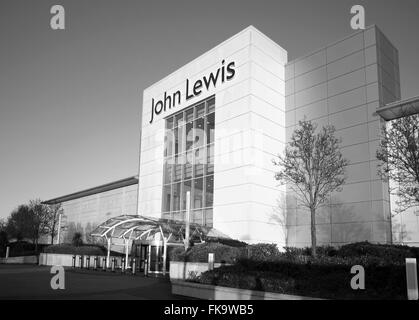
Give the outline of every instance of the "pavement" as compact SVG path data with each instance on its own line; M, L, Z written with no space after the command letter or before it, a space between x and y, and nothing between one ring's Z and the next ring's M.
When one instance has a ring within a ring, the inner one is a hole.
M182 297L171 295L171 285L168 278L145 277L142 275L135 275L88 270L65 268L65 289L59 289L53 290L51 286L51 279L55 276L51 272L51 267L46 266L26 265L10 265L0 264L0 300L15 299L55 299L84 300L88 299L93 300L113 299L122 300L171 300L186 299Z

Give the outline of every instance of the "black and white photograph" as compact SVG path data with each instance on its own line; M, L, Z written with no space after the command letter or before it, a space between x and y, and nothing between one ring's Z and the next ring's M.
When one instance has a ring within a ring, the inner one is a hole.
M150 311L156 318L259 318L262 310L275 310L292 299L295 308L337 301L418 301L419 213L419 0L215 0L211 1L189 0L0 0L0 300L131 300L159 301Z

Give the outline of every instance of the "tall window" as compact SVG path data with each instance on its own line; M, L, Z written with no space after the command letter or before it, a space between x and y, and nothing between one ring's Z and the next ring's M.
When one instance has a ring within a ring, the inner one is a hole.
M177 220L184 220L186 209L186 195L189 190L191 197L191 222L209 226L212 226L213 216L214 167L214 141L215 119L215 98L211 97L167 118L166 119L166 126L164 156L163 200L162 207L162 218Z

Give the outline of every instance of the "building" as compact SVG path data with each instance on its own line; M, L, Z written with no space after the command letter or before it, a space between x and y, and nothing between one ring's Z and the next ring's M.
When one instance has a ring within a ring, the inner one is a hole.
M287 51L255 28L250 26L144 90L142 107L141 144L138 180L131 178L48 201L47 203L62 202L68 221L83 228L85 233L98 224L118 215L138 215L151 218L184 221L186 210L188 191L191 197L191 223L211 227L232 238L252 243L265 242L276 243L280 246L310 246L310 216L296 201L287 186L278 186L274 178L275 168L271 160L283 150L299 120L313 120L320 126L327 124L334 125L342 142L342 152L350 163L347 169L348 178L342 192L332 195L329 204L321 209L317 221L319 244L339 245L357 241L388 243L392 242L392 228L389 186L377 176L377 160L375 154L379 141L380 130L387 120L376 113L400 100L400 89L398 51L376 26L369 27L293 61L288 61ZM419 224L414 231L419 233Z
M45 201L46 204L53 204L62 203L63 215L61 223L63 227L60 237L60 242L70 243L75 232L79 232L83 234L86 241L93 240L88 237L94 228L106 220L119 216L123 213L129 215L135 215L137 211L138 177L135 176L116 181L63 196Z

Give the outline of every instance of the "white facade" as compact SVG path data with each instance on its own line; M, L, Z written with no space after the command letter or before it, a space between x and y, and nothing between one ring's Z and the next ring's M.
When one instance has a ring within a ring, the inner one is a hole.
M400 87L398 57L398 51L376 26L371 26L303 57L290 62L286 68L286 114L287 138L288 140L299 121L305 118L314 121L319 125L333 125L337 130L336 135L342 139L342 154L349 162L346 172L347 179L342 192L332 194L329 204L320 209L317 219L317 235L319 244L339 245L351 242L364 241L387 243L391 242L391 216L389 187L377 174L378 161L376 157L376 152L379 145L381 129L386 123L376 113L377 108L400 99ZM290 246L310 246L310 216L307 211L297 206L288 193L287 212L288 237L287 242Z
M143 98L141 152L139 176L138 214L160 218L162 214L163 158L164 151L165 123L164 118L215 94L215 141L213 227L235 238L249 242L274 242L285 246L285 226L282 212L278 212L278 195L286 190L278 188L274 176L272 160L276 154L282 152L285 144L285 65L287 61L287 52L253 27L249 27L145 90ZM186 81L192 84L220 68L224 59L226 64L234 62L235 74L232 79L203 90L201 94L186 101ZM154 116L151 124L151 107L154 102L164 99L165 92L169 95L179 90L181 94L181 103Z

